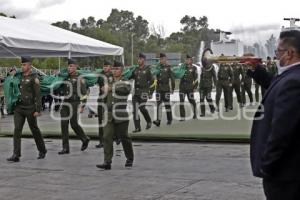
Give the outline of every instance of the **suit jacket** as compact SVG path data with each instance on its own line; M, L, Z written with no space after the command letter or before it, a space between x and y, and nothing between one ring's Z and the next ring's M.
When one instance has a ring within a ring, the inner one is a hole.
M250 149L250 155L252 171L254 176L276 180L300 180L300 108L300 65L297 65L277 76L272 78L273 77L259 66L251 76L252 76L256 82L260 83L263 87L268 88L255 115L256 120L254 119L251 132Z

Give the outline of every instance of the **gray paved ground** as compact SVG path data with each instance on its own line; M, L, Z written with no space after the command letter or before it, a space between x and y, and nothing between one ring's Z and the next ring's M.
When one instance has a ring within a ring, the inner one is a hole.
M249 162L249 146L245 144L241 145L235 144L176 143L134 143L134 149L136 156L134 167L130 170L123 167L125 160L121 147L117 146L115 150L116 154L111 171L103 171L98 169L94 166L103 160L103 151L93 147L97 143L93 141L86 152L80 152L80 142L76 140L71 140L71 154L62 156L56 155L61 147L60 140L47 139L48 154L45 160L36 160L37 153L33 139L22 139L22 159L20 163L7 163L5 159L12 154L12 138L0 138L0 194L0 200L29 200L33 199L40 200L112 200L116 199L121 200L167 199L180 200L194 199L205 200L259 200L263 198L260 180L251 176Z

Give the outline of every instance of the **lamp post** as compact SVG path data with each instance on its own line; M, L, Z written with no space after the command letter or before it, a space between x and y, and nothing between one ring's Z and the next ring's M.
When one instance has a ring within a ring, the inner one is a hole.
M131 65L133 65L133 39L134 33L132 33L131 36Z

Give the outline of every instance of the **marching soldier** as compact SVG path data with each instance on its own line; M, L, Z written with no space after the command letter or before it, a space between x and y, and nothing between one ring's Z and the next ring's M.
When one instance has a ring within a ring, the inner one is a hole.
M14 147L13 154L7 161L12 162L19 162L21 155L21 136L23 127L26 119L27 119L29 126L34 138L37 148L39 152L38 159L44 159L46 155L47 151L45 145L41 132L37 124L37 117L41 115L41 102L40 83L38 77L37 79L37 74L32 73L32 67L31 63L32 61L30 57L21 57L22 69L22 74L19 87L21 95L18 100L14 109L14 126L15 126L13 139L14 143Z
M134 79L134 94L132 99L133 107L133 114L135 129L133 132L141 132L140 119L138 112L138 108L140 110L144 117L147 123L146 128L147 129L151 128L152 122L151 123L151 118L146 107L146 103L148 99L148 98L152 98L152 96L154 89L154 80L150 70L150 68L145 66L145 62L146 56L140 52L138 60L138 65L139 65L134 71L129 79Z
M211 93L212 91L213 85L216 86L217 82L216 72L214 67L213 65L209 65L206 67L202 67L200 78L199 90L200 98L200 108L201 112L200 117L204 117L205 115L205 106L204 99L206 98L207 101L209 105L211 113L213 113L215 112L215 108L213 104L213 101L211 97Z
M270 73L275 77L278 73L277 68L275 62L270 59L272 58L268 56L267 59L267 63L266 68L269 73Z
M242 65L243 67L243 76L242 76L243 78L241 84L242 91L241 93L242 105L245 106L246 104L246 93L245 95L246 91L249 97L250 103L251 106L253 103L253 95L251 90L252 84L252 78L247 75L247 71L249 67L246 65Z
M185 110L184 106L185 96L187 96L188 100L192 106L193 114L193 119L195 119L197 118L196 113L196 103L194 99L194 91L197 87L198 85L197 78L198 80L197 69L194 65L193 67L193 60L191 56L187 55L186 58L185 65L186 71L183 77L181 78L179 88L180 108L180 114L181 120L179 121L184 121L185 119Z
M223 89L224 94L225 108L225 112L228 112L229 106L230 105L229 98L229 90L232 85L232 80L233 76L232 71L229 65L227 64L223 64L223 63L219 65L219 70L217 76L218 77L216 89L216 102L218 112L219 110L219 104L222 92Z
M98 103L99 103L98 108L98 114L99 132L99 144L98 144L94 147L98 148L102 148L103 146L103 128L102 124L103 118L103 105L101 105L103 102L103 95L104 95L101 89L104 85L104 83L112 79L111 67L111 63L107 61L104 61L103 72L102 70L101 75L98 79L99 90L99 94Z
M4 87L3 89L4 81L4 77L2 77L1 73L0 76L0 119L1 117L4 118Z
M69 154L69 122L71 125L71 127L77 136L82 142L81 151L84 151L88 146L90 140L85 134L82 128L78 123L78 110L80 102L85 103L86 99L87 89L85 81L77 72L77 64L73 59L68 59L68 76L64 82L62 89L62 96L64 96L64 101L63 101L60 113L61 115L62 146L63 148L58 154L62 155L63 154ZM80 107L80 112L82 113L84 109L84 104Z
M235 91L237 99L237 101L241 108L242 104L241 97L241 79L243 79L243 70L241 65L236 63L233 63L231 66L232 72L233 74L232 87L229 88L229 109L233 110L233 90Z
M132 167L134 158L132 143L131 139L128 135L129 117L127 110L127 98L130 93L131 89L131 85L126 81L122 80L123 64L115 61L112 70L113 75L113 79L108 81L108 82L100 88L106 96L103 100L107 107L107 123L104 127L103 143L104 145L104 163L96 166L96 167L107 170L110 170L112 161L113 153L113 141L114 135L118 133L120 137L124 152L127 159L124 167Z
M167 64L166 54L162 53L161 52L160 57L159 72L156 77L157 81L156 91L157 111L157 120L152 122L157 126L160 126L162 112L162 108L161 106L162 102L164 103L166 111L167 117L167 125L170 125L172 122L172 112L170 102L170 93L174 94L173 93L175 88L175 80L173 74L171 70L171 66ZM170 87L170 80L171 82L171 90Z

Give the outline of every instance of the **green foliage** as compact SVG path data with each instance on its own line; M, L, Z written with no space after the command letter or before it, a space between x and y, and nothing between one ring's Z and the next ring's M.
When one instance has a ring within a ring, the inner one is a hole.
M125 65L131 65L132 44L133 46L133 64L137 64L137 56L139 52L149 52L153 53L166 52L181 52L183 56L189 54L197 57L200 46L200 42L204 40L207 45L213 40L218 40L217 35L213 33L216 30L208 28L208 18L204 16L197 18L197 17L185 15L180 21L182 27L181 31L172 33L169 37L165 37L164 32L164 26L158 27L159 31L149 31L149 22L141 16L135 17L133 12L125 10L112 9L110 15L105 19L95 19L95 17L91 16L81 19L79 24L66 21L53 22L52 25L103 41L123 47L124 51ZM91 67L99 68L102 66L105 59L112 61L114 59L121 59L110 56L104 56L100 57L91 57L78 59L80 68ZM41 68L59 69L58 58L48 58L44 59L34 59L34 66ZM0 66L5 65L11 66L18 64L14 61L10 62L0 60ZM61 59L61 66L66 66L66 59ZM1 16L6 14L0 13Z

